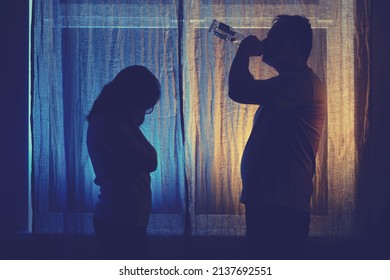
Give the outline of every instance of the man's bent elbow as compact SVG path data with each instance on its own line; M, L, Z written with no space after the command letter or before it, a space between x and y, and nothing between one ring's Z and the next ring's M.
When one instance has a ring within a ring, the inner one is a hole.
M240 101L240 96L238 91L236 90L229 89L228 94L229 98L234 101L238 103L241 103L242 101L241 99Z

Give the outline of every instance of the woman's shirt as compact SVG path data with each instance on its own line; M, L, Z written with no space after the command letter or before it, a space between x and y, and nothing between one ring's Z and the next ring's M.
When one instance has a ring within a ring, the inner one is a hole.
M87 142L88 150L96 176L95 184L100 186L100 190L99 201L96 206L96 217L107 223L115 225L126 225L143 226L147 225L151 207L150 173L157 169L157 154L154 148L147 140L142 133L139 127L128 125L122 117L112 114L98 114L90 118L87 136Z

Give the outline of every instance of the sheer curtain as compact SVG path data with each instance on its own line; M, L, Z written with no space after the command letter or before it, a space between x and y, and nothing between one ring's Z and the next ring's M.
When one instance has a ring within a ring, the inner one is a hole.
M364 107L365 99L356 97L354 80L356 60L355 50L361 41L355 41L355 0L330 1L320 0L270 1L218 0L165 1L85 0L34 0L34 86L32 106L34 225L37 232L92 233L91 217L98 190L93 183L94 176L85 145L86 115L101 88L121 69L132 64L144 64L161 80L163 95L161 101L142 127L147 137L156 148L159 156L159 168L152 176L153 212L148 232L155 234L179 235L192 230L193 235L241 235L245 233L244 208L239 202L241 183L239 168L243 149L251 129L253 116L257 107L236 104L227 97L227 76L237 47L209 35L208 28L213 18L227 23L245 33L264 38L275 16L281 14L302 14L310 18L314 32L313 49L309 64L327 86L329 114L318 157L312 206L311 236L349 236L355 233L356 182L360 148L357 142L359 126L356 121L365 113L358 109ZM251 71L258 78L272 77L276 73L261 62L260 58L252 58Z

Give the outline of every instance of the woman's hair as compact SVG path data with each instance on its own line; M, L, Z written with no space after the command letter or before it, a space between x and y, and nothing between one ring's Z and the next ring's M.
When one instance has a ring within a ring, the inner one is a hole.
M126 68L120 71L113 80L104 86L101 92L95 101L86 119L90 121L92 116L103 113L113 113L121 116L125 118L136 110L145 110L145 113L150 113L161 97L160 84L157 78L145 66L134 65Z

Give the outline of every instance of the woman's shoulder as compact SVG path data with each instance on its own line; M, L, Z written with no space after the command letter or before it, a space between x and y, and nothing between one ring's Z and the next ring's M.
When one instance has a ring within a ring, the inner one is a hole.
M96 124L101 124L101 125L105 124L109 125L114 123L119 124L123 124L125 123L123 119L123 118L118 115L109 113L98 113L100 114L96 114L90 117L89 121L90 125L91 123Z
M118 131L126 131L126 124L122 117L118 115L106 113L100 113L102 114L97 114L89 118L89 125L88 130L96 135L100 135L101 137L104 135L109 136L107 135L115 133L114 134Z

